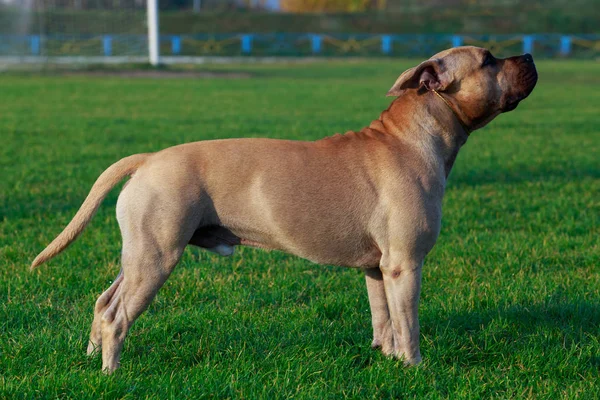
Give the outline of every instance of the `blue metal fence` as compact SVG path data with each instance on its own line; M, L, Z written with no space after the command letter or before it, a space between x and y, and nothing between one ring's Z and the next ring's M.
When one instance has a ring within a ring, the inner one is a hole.
M539 57L565 57L594 58L600 56L600 34L586 35L535 34L521 35L454 35L432 34L404 34L400 35L382 34L247 34L228 34L164 35L160 37L161 54L175 56L234 56L239 55L262 56L370 56L375 55L413 57L428 56L446 48L467 45L486 47L499 56L524 52L531 53ZM143 35L103 35L0 35L0 56L42 55L47 56L143 56L147 54L147 37Z

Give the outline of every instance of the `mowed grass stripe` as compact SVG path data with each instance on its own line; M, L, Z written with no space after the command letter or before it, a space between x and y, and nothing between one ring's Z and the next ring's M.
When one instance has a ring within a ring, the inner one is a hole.
M0 130L2 137L0 157L0 397L7 398L179 398L186 397L257 398L469 398L488 397L547 398L594 398L600 389L596 379L600 362L600 284L599 280L600 152L600 67L595 62L539 61L540 80L532 95L513 112L498 117L491 125L473 134L459 156L446 190L442 234L425 263L420 313L423 365L408 369L370 349L370 316L362 272L333 266L318 266L282 253L242 249L229 259L189 249L156 300L132 328L118 372L109 378L100 373L101 359L84 356L95 299L113 280L119 269L120 236L113 212L119 189L113 190L82 237L64 253L32 274L27 269L31 260L72 218L97 176L115 160L133 153L153 151L184 142L229 137L267 137L309 140L365 126L390 104L384 95L399 74L417 61L376 60L295 65L210 66L212 70L238 70L254 74L252 79L134 79L40 75L1 75Z

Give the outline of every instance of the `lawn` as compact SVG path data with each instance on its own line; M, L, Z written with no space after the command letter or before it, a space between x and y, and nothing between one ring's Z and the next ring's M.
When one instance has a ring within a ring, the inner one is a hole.
M34 272L27 270L32 259L70 221L98 175L115 160L133 153L153 151L184 142L227 137L265 137L309 140L365 126L391 102L384 95L399 74L417 61L367 60L323 63L226 66L205 68L248 72L251 79L156 79L44 74L0 74L0 168L0 398L442 398L595 398L600 392L600 128L600 64L595 62L539 61L540 80L532 95L513 112L501 116L485 128L473 134L457 159L447 187L441 236L425 263L420 311L422 364L411 369L370 349L371 329L366 289L362 271L313 264L286 254L244 248L228 259L190 249L146 313L135 323L126 342L120 369L112 377L101 374L101 359L85 357L94 301L119 271L120 236L113 212L119 189L114 189L82 237L62 254Z

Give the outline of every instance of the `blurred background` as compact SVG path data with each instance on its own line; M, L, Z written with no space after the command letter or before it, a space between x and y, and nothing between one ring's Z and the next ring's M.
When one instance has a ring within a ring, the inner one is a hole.
M151 0L4 0L0 0L0 60L7 62L44 62L56 56L62 60L126 62L148 60L149 28L153 23L148 17L148 9L157 8L157 47L163 63L189 62L199 57L216 56L227 57L371 56L423 57L452 46L473 44L486 47L499 55L529 52L538 57L597 58L600 50L600 8L597 0L544 1L493 0Z

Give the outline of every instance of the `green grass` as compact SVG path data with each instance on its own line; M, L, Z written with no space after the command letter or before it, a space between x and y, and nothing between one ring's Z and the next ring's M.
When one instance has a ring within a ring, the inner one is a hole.
M594 62L539 62L540 82L531 96L514 112L500 116L489 126L473 134L453 169L444 202L443 229L436 246L425 262L420 314L423 364L409 369L369 348L371 331L367 297L362 271L316 265L281 253L242 249L229 259L187 249L182 261L147 312L135 323L126 342L121 367L113 376L102 375L100 357L86 358L85 350L94 301L117 274L121 239L113 213L118 191L114 190L82 237L64 253L33 273L27 270L32 258L69 222L98 175L115 160L132 153L152 151L184 142L225 137L266 137L310 140L364 126L390 103L383 95L410 62L377 60L288 65L212 67L225 70L245 70L256 74L251 80L133 79L39 75L1 75L0 133L0 398L291 398L596 398L600 392L600 277L599 273L600 173L600 65Z

